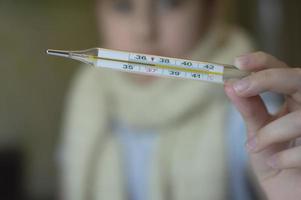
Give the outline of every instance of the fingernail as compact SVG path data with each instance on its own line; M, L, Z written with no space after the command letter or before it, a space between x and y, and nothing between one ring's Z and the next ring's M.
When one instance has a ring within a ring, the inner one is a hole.
M239 80L234 83L233 85L234 89L237 93L241 93L245 91L246 91L249 86L250 83L249 83L248 79L244 78L244 79Z
M248 55L244 55L237 57L234 62L234 65L239 68L246 66L249 62L249 60L250 60Z
M269 158L268 157L267 164L267 165L274 169L277 169L278 164L277 166L277 160L275 155L274 155L272 156Z
M248 151L253 152L256 150L256 138L255 137L250 139L249 139L246 144L246 146L248 150Z

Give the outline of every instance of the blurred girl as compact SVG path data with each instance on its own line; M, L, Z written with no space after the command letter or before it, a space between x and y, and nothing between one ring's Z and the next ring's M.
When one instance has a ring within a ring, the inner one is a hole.
M62 148L63 158L62 175L65 199L103 199L118 200L125 199L140 200L163 199L184 200L200 199L217 200L229 197L233 177L229 177L229 170L227 162L229 158L227 141L227 131L239 123L239 121L229 122L228 104L221 86L193 81L158 78L115 72L109 70L89 69L85 67L78 72L69 94L64 125L64 138ZM96 7L99 33L102 47L157 55L205 60L231 64L235 56L251 51L252 47L246 35L239 29L223 23L221 6L224 1L212 0L97 0ZM230 81L226 86L228 94L243 112L266 116L265 110L255 114L251 109L256 105L248 105L249 109L245 110ZM249 66L246 70L258 70L268 66L265 59L256 65L251 65L252 61L237 63L239 67ZM242 136L244 129L236 131ZM254 91L251 95L258 95ZM261 58L267 55L260 54Z

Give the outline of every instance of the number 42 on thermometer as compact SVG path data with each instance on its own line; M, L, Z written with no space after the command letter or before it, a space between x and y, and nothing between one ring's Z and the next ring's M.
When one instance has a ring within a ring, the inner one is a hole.
M159 76L174 77L186 79L190 79L211 82L222 83L226 80L232 78L241 78L248 75L248 72L241 71L231 65L220 64L209 62L203 62L184 59L173 58L154 55L143 54L124 51L119 51L101 48L94 48L81 51L73 51L53 50L51 49L47 50L47 54L69 58L77 60L91 65L97 67L109 68L122 71L147 75Z

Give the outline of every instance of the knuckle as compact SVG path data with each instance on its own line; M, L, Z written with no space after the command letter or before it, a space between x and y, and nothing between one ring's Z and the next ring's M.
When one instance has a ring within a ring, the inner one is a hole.
M271 80L272 79L274 75L272 71L268 69L266 70L261 71L254 75L253 80L256 80L256 83L260 84L265 83L265 84L269 82L269 80Z
M257 117L258 113L255 109L250 107L250 106L246 107L244 109L244 115L243 115L245 120L247 121L252 120L256 115Z
M301 167L301 156L300 151L301 153L301 148L296 148L298 149L291 149L281 152L278 153L275 157L278 165L284 168L291 168L299 166Z
M271 144L273 143L275 139L271 133L271 132L266 131L262 130L263 131L259 131L256 139L258 147L261 149L266 147L266 146Z
M281 152L279 153L275 156L275 157L277 165L282 166L280 167L285 167L289 166L289 161L288 156L290 156L285 153L286 152Z
M263 79L265 80L270 79L272 74L271 71L272 70L263 70L261 74Z
M268 86L274 82L276 81L274 80L279 80L281 75L281 70L277 69L267 69L265 70L259 71L257 74L256 80L264 83Z
M266 57L268 54L262 51L257 51L256 53L258 57Z
M301 68L297 67L291 69L295 71L293 72L300 76L300 80L301 78Z
M295 123L300 126L300 130L301 128L301 122L300 124L301 120L301 110L297 110L299 111L295 111Z
M259 52L255 52L257 53L255 54L257 58L258 62L259 65L263 65L267 63L268 61L268 54L262 51L257 51Z
M279 66L281 66L283 68L288 68L289 67L284 61L278 60L279 64Z
M298 86L297 85L299 91L301 91L301 68L293 68L292 71L293 69L293 74L295 74L297 78L297 83L299 83Z

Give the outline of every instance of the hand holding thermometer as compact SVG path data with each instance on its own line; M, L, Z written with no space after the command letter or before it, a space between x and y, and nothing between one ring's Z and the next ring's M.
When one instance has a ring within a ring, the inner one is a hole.
M74 59L96 67L109 68L122 71L147 75L173 77L197 80L211 82L222 83L226 80L232 78L241 78L250 74L247 72L241 71L231 65L227 65L208 62L203 62L174 58L152 55L112 50L101 48L94 48L81 51L73 51L51 50L52 49L47 50L47 54Z

